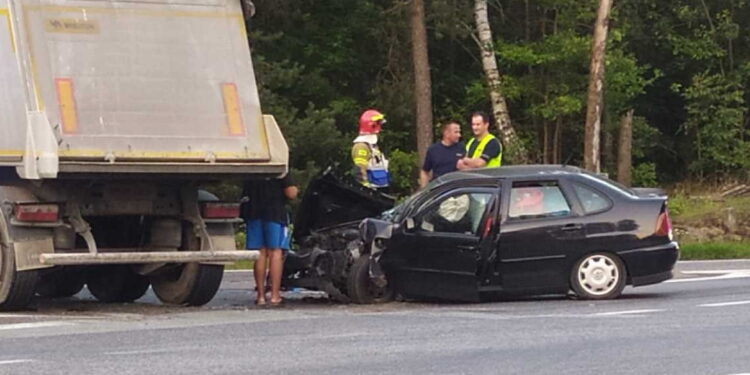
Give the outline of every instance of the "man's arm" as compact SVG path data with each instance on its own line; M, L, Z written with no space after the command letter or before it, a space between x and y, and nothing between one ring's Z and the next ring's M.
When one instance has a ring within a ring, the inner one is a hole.
M289 200L293 200L297 198L298 194L298 188L294 184L292 180L290 175L288 173L282 180L284 196Z
M429 182L431 180L432 174L431 172L426 171L422 169L421 171L420 169L420 174L419 183L420 189L424 188Z
M488 162L481 157L475 158L470 158L466 157L458 161L457 169L461 170L483 168Z
M371 151L369 146L365 143L355 143L352 148L352 158L355 165L359 169L359 173L357 177L360 183L367 184L367 167L369 163L371 156Z
M420 189L425 187L429 182L432 176L433 163L431 154L432 146L427 151L422 167L420 171L419 183Z
M482 168L486 166L489 160L490 160L500 155L501 147L497 139L492 139L485 147L482 154L477 158L470 158L466 157L460 160L457 164L457 168L460 170Z

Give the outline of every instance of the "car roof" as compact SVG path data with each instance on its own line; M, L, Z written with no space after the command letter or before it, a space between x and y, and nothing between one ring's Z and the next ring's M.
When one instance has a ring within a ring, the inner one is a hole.
M492 168L484 168L467 171L459 171L446 174L436 179L438 185L456 180L471 179L496 178L522 178L535 177L549 175L565 175L589 173L578 167L563 165L516 165L514 166L507 166Z

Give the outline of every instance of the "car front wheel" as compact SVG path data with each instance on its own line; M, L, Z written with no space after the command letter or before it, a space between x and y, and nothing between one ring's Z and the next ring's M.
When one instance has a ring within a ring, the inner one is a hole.
M571 273L570 281L572 289L579 298L592 300L611 299L617 298L622 292L625 286L626 280L626 273L624 265L620 259L612 254L604 253L594 253L586 256L579 260L574 266Z
M374 304L392 301L394 297L394 291L389 283L382 287L377 285L370 277L370 262L372 262L369 255L365 254L357 259L351 267L347 282L347 287L348 295L354 303L361 304Z

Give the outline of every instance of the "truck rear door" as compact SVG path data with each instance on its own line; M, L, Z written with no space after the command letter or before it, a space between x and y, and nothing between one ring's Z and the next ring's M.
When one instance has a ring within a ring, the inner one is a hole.
M268 161L270 154L239 1L225 0L101 0L79 1L57 0L15 0L28 45L37 107L44 110L60 137L60 160L157 161Z

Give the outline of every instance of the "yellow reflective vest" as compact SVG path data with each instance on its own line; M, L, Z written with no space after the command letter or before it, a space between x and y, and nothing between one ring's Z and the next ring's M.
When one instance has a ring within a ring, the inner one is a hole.
M494 139L498 139L493 135L488 133L479 143L475 150L473 154L469 155L470 150L476 139L472 137L470 141L466 145L467 157L472 158L479 158L483 154L484 150L488 143ZM502 145L499 154L495 157L487 161L486 167L497 167L501 166L502 154Z

